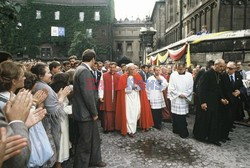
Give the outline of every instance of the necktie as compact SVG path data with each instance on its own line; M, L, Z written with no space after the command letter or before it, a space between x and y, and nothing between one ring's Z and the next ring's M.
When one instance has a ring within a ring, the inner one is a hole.
M230 79L233 86L235 82L233 76L233 75L230 75Z
M94 73L94 71L90 70L91 73L93 77L95 76Z

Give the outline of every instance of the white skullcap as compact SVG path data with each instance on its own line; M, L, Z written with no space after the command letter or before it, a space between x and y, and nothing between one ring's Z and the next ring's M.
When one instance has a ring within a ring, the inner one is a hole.
M135 65L132 63L130 63L125 66L130 67L131 67Z

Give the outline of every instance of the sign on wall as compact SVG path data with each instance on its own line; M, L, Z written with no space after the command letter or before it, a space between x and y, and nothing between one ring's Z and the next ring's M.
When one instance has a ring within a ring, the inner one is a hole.
M57 37L60 36L65 36L65 28L63 27L59 27L51 26L51 36Z

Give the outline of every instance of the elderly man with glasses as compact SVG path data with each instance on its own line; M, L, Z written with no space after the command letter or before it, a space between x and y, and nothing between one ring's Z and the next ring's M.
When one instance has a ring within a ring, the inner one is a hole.
M233 62L228 62L226 67L226 71L222 75L222 85L223 93L225 97L229 102L229 103L225 108L225 112L224 116L222 113L222 121L224 121L224 127L222 128L222 132L221 134L223 139L229 139L228 136L229 131L236 127L233 125L233 121L239 121L243 119L243 114L241 96L240 98L241 93L240 91L243 87L243 85L240 74L236 73L236 64Z

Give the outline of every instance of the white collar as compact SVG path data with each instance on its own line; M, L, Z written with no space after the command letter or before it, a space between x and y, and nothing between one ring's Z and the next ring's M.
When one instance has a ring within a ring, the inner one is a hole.
M90 71L93 71L91 67L87 64L83 62L83 64L87 66Z

